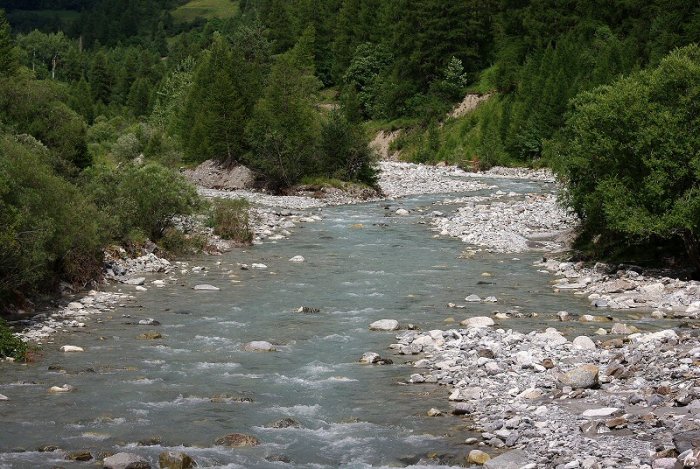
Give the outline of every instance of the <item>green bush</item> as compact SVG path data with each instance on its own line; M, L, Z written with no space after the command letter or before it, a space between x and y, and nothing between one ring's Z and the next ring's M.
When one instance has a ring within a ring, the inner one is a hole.
M25 359L28 349L28 345L14 334L4 320L0 318L0 358L10 357L19 360Z
M206 236L198 234L187 234L178 229L173 227L165 228L162 238L159 241L159 246L170 254L175 256L196 254L202 252L205 248L207 244L207 240Z
M225 239L229 239L242 243L248 243L252 242L253 234L249 224L249 212L250 205L245 199L239 198L237 199L218 199L213 203L211 219L215 234Z
M100 218L95 206L84 197L75 186L57 176L32 145L28 148L12 137L0 136L0 297L7 296L14 291L28 291L50 287L60 276L76 283L83 283L91 278L84 277L84 272L91 271L101 264L100 249L103 239L99 230Z
M700 268L700 118L698 107L700 100L700 46L689 46L675 51L662 60L658 67L631 76L583 94L576 98L562 136L547 148L551 158L557 162L559 171L566 180L568 201L582 220L585 233L592 237L601 237L605 242L598 245L612 246L661 240L674 240L685 249L689 260Z

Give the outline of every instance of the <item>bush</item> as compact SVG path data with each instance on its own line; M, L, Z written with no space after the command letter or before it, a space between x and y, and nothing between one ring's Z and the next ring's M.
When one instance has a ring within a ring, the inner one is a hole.
M236 241L240 243L251 243L253 238L253 233L249 225L249 216L248 212L250 205L245 199L238 199L217 199L212 206L212 225L214 229L214 233L222 238Z
M18 337L14 335L5 321L0 318L0 358L10 357L19 360L21 360L25 358L28 351L28 345Z
M369 142L361 128L350 123L341 112L335 111L322 123L320 149L320 168L322 175L328 178L333 178L364 183L372 186L376 184L376 171L374 167L375 156L369 146Z
M40 156L11 137L0 135L0 297L7 296L15 290L32 290L49 287L61 276L77 284L88 280L81 274L101 264L100 249L103 240L100 229L100 218L95 206L82 195L76 187L56 175L48 164Z
M568 202L582 219L585 232L592 237L602 235L608 246L648 242L655 239L672 240L684 246L689 259L700 269L700 144L698 103L700 99L700 46L691 46L675 51L661 61L657 68L635 74L581 95L575 101L562 136L548 147L551 158L556 160L567 185Z
M206 246L207 240L205 236L198 234L187 234L178 229L173 227L165 228L164 234L159 242L160 247L170 254L178 256L194 254L202 252Z

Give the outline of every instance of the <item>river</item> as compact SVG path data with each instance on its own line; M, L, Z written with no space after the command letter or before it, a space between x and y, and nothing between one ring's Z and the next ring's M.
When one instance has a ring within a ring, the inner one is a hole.
M456 462L469 451L462 441L471 435L460 417L427 417L426 413L432 406L447 412L446 389L431 385L405 386L416 357L396 355L387 348L396 333L369 332L368 324L385 317L426 330L452 327L446 321L520 308L522 312L547 312L539 318L513 319L508 326L528 331L552 325L553 313L560 310L586 311L589 302L569 293L554 293L550 277L532 265L542 254L478 254L470 259L459 257L465 245L454 239L436 238L428 226L418 223L431 209L449 211L451 207L431 205L447 196L432 195L404 198L399 205L412 210L409 217L393 217L398 201L324 208L322 222L303 225L291 239L235 251L219 257L205 256L187 260L206 269L198 273L149 276L147 281L164 278L167 286L136 294L138 298L80 331L56 336L53 344L45 345L41 360L28 365L0 364L0 391L11 399L0 404L0 467L90 467L90 463L66 462L64 452L35 452L40 445L55 445L66 451L82 450L136 453L150 458L156 468L158 455L164 448L185 451L203 467L286 467L267 458L283 455L296 466L313 467L405 466L430 461L427 455L449 455ZM255 448L231 449L213 445L215 438L234 432L256 435L263 443ZM492 182L507 191L540 191L539 183L498 179ZM498 304L468 304L467 309L451 309L446 304L462 302L469 294L498 297ZM277 343L277 351L268 353L244 352L241 345L254 339ZM368 366L357 362L369 350L394 359L394 365ZM300 428L273 429L268 425L287 416L299 421ZM68 383L76 388L72 393L50 394L47 388ZM140 341L136 336L151 329L162 333L162 339ZM85 353L62 353L57 350L63 344L82 346ZM202 283L215 284L221 291L192 291L192 286ZM302 314L294 311L302 305L321 309L319 314ZM153 317L161 326L138 326L132 322ZM265 263L269 268L241 270L239 264ZM155 437L162 442L153 446L138 446L138 441ZM307 262L291 263L288 258L303 255ZM133 294L133 287L122 285L113 287Z

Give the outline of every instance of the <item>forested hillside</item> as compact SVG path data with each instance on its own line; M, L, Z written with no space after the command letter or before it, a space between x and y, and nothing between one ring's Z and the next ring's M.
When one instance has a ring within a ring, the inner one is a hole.
M690 254L696 253L699 230L697 141L689 141L667 151L668 159L684 154L692 171L679 183L664 165L642 171L634 177L649 178L649 202L605 190L611 200L623 195L638 214L675 213L659 225L618 221L625 207L581 198L578 188L597 194L585 162L573 164L588 146L584 128L592 103L614 94L595 87L609 84L624 87L655 73L664 74L674 61L684 62L689 72L675 82L683 89L698 89L696 48L663 59L676 48L700 41L700 5L679 0L610 1L466 0L452 3L439 0L248 0L206 3L171 0L26 1L0 0L6 14L0 14L0 213L0 293L6 297L16 291L47 290L60 278L82 283L99 271L102 247L109 242L130 242L167 237L169 216L193 212L202 204L175 170L210 159L250 166L269 189L282 190L310 177L374 184L375 178L367 130L400 127L406 129L395 145L407 159L424 162L445 160L467 166L489 167L495 164L554 165L572 182L571 200L592 240L604 233L598 252L613 253L621 246L659 238L676 246L682 237ZM463 119L446 119L447 112L469 92L492 96ZM694 104L676 94L663 102L671 114ZM687 129L698 117L675 113L676 128ZM688 202L683 208L670 209L679 198ZM655 91L650 91L650 104L658 101ZM610 121L610 126L633 124ZM641 114L658 108L639 108Z

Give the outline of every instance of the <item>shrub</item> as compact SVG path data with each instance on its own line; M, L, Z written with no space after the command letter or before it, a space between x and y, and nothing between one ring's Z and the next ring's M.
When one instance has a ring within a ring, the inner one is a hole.
M207 244L207 240L205 236L198 234L187 234L178 229L173 227L165 228L164 234L159 242L160 247L170 254L177 256L195 254L203 251Z
M19 360L21 360L25 358L28 351L28 344L21 340L19 337L15 336L5 321L0 318L0 358L10 357Z
M592 236L603 235L607 244L622 245L631 242L647 242L654 239L675 240L678 245L684 245L689 259L700 269L700 144L698 103L700 99L700 46L691 46L675 51L661 61L657 68L638 73L581 95L575 100L562 137L549 146L550 157L558 161L559 171L567 182L568 202L582 219L585 231Z
M253 233L249 225L249 203L244 199L217 199L212 206L212 225L214 229L214 233L225 239L230 239L242 243L250 243L253 238Z

